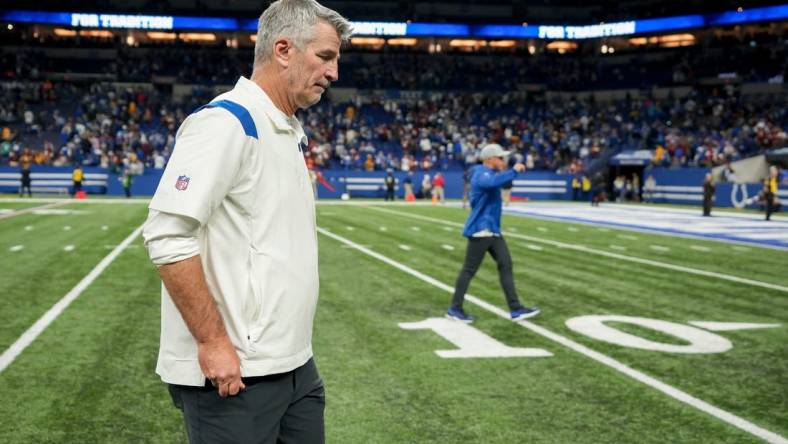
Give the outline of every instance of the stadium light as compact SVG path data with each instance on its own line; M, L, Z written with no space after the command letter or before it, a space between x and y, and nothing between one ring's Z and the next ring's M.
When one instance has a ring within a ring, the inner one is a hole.
M355 46L363 46L382 47L385 43L385 39L381 38L373 37L352 37L350 43Z
M645 37L631 38L627 41L632 45L639 45L653 44L668 48L675 47L680 47L694 45L696 42L696 38L693 34L687 33L680 34L672 34L660 36L654 36L647 38Z
M502 40L498 41L493 41L489 42L489 46L497 48L510 48L514 47L516 43L515 42L514 40Z
M406 46L413 46L417 44L417 39L413 38L393 38L388 40L387 39L387 44L391 45Z
M463 39L453 39L449 41L449 46L454 47L462 47L466 48L479 47L487 46L487 42L483 40Z
M563 54L569 51L577 50L578 45L577 43L568 41L555 41L550 43L545 47L549 50L557 51L559 54Z
M178 36L174 33L160 32L147 32L146 34L148 38L152 39L153 40L175 40Z
M61 28L55 28L53 32L56 36L61 37L74 37L78 34L75 30L72 30Z
M110 31L106 30L83 30L79 32L80 37L81 36L100 38L113 38L114 34Z
M179 33L179 38L184 41L216 41L216 35L212 33Z

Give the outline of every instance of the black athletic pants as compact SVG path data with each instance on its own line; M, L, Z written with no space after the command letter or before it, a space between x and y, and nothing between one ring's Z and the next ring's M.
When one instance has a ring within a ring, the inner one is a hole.
M771 191L767 191L765 194L766 208L766 220L770 220L771 215L774 211L775 204L774 206L775 195Z
M462 269L456 281L454 294L451 304L452 308L462 308L464 297L471 280L477 271L488 251L496 262L500 281L510 310L514 310L522 307L517 295L514 284L512 260L506 243L503 237L482 237L478 238L470 237L468 241L465 259Z
M712 204L712 197L710 196L705 196L704 194L703 203L703 216L711 216Z
M169 390L175 404L183 412L190 444L204 443L251 444L320 444L324 443L324 420L325 398L323 385L314 362L311 358L306 364L290 372L259 377L243 378L246 388L236 396L220 397L217 390L208 381L205 387L169 385Z

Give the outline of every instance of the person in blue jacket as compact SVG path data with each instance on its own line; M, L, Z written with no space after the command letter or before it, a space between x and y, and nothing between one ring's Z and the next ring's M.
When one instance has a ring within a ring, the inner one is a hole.
M468 240L464 263L456 282L452 301L445 317L468 323L473 322L475 318L464 311L463 307L464 297L471 280L480 266L487 251L497 263L500 281L504 291L512 320L522 320L536 316L541 310L536 307L524 307L520 302L514 286L512 260L500 227L502 208L501 188L505 183L514 179L517 174L524 171L526 167L521 163L516 163L512 169L505 170L507 164L505 158L510 153L497 144L489 144L482 149L480 157L483 163L474 167L471 172L471 189L470 194L471 212L465 224L463 234Z

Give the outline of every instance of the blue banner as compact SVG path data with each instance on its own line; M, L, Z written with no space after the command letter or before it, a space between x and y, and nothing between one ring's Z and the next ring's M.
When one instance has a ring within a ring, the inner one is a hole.
M473 25L457 23L360 22L354 22L355 35L433 37L511 38L516 39L538 38L543 39L582 39L623 36L716 26L724 26L765 21L779 21L788 19L788 4L717 13L689 15L577 26L567 25L501 25L495 24ZM240 19L224 17L163 16L155 15L53 12L22 10L0 11L0 22L42 24L89 28L157 30L199 30L256 32L258 19Z

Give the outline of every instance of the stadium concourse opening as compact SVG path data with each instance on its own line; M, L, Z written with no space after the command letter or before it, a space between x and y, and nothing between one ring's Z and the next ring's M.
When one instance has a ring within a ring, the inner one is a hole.
M290 150L305 202L314 191L320 287L313 341L315 358L326 386L328 442L787 442L788 414L784 406L788 305L788 222L782 213L788 194L788 4L765 0L676 2L549 0L468 2L459 0L326 0L324 5L351 19L355 31L341 50L337 75L316 104L295 114L306 136ZM252 74L261 3L248 1L85 1L33 2L5 0L0 8L0 377L0 442L186 442L182 419L154 372L160 329L161 282L139 236L150 202L178 146L179 130L190 115ZM496 263L484 258L465 301L473 326L443 319L469 241L460 234L475 202L469 197L483 148L496 143L506 152L503 168L526 168L502 187L502 233L521 302L542 309L539 317L514 323L501 295ZM206 182L183 170L164 188L193 191ZM711 173L713 217L703 217L704 179ZM260 130L259 141L265 143L264 125L241 112L240 128Z

